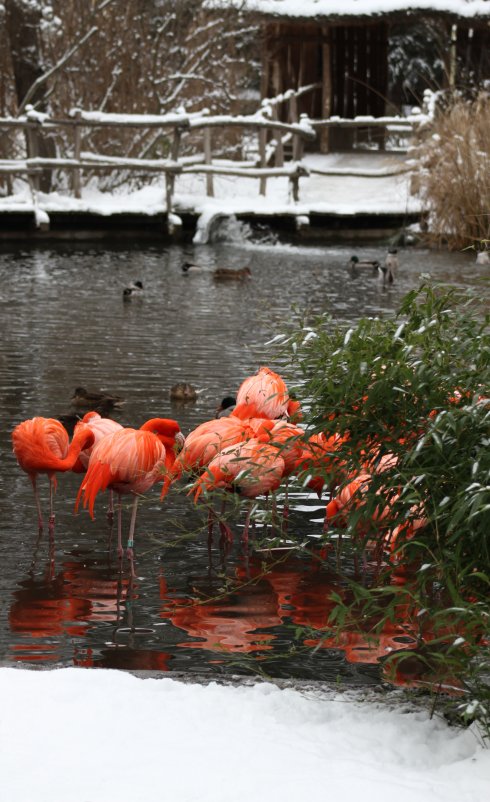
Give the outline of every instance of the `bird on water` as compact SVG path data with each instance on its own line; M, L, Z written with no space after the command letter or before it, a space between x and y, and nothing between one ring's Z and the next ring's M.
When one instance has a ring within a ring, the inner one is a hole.
M42 473L47 474L50 482L50 507L49 530L53 532L55 519L54 510L54 494L57 484L56 473L71 471L77 461L82 450L90 447L94 441L94 434L86 424L80 423L76 424L71 444L67 432L63 425L56 419L40 417L35 417L17 424L12 433L13 451L19 465L28 475L32 483L38 515L39 531L43 530L44 526L42 511L37 486L37 474Z
M101 411L101 407L109 412L112 408L121 406L125 403L123 398L112 394L94 391L90 391L83 387L76 387L71 400L72 407L89 410Z
M137 297L143 295L143 286L142 282L138 280L125 287L123 291L123 300L127 301L132 299L133 297Z

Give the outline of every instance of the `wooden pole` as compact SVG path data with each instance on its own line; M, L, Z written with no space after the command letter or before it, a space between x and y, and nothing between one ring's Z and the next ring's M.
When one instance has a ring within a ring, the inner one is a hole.
M74 127L74 159L79 161L81 156L81 127L80 122L82 115L81 109L76 109L72 117L78 122ZM76 199L81 198L81 175L80 170L73 170L72 185L74 193Z
M322 34L324 40L322 46L322 117L329 118L331 114L332 98L332 83L331 60L330 30L328 26L322 26ZM329 134L328 127L320 131L320 152L325 153L329 153Z
M28 152L28 158L34 158L38 157L38 141L36 131L31 128L27 128L26 131L27 146ZM29 182L31 189L35 192L39 191L40 185L40 173L29 174Z
M274 129L274 136L276 140L277 144L275 152L275 166L280 167L284 166L284 151L281 131L277 129ZM274 120L278 121L278 104L274 104L272 108L272 115Z
M174 172L165 172L166 198L167 215L171 213L173 202L173 196L175 189L175 178L176 176ZM179 126L175 126L170 155L172 161L178 162L181 136L181 131Z
M208 165L212 164L211 132L211 128L204 128L203 136L204 140L204 163ZM206 174L206 194L210 197L214 197L214 185L213 178L212 174Z
M259 145L260 167L265 169L266 165L266 151L267 133L267 129L261 128L259 131ZM261 176L260 181L259 192L261 196L266 196L266 182L267 180L265 176Z

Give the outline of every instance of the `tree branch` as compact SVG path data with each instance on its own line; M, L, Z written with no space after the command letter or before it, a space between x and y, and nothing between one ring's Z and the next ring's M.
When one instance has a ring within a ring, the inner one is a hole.
M31 86L24 97L18 109L18 115L21 115L29 102L34 96L39 87L44 84L47 80L67 63L67 62L81 46L99 30L98 26L93 26L58 62L51 68L37 79Z

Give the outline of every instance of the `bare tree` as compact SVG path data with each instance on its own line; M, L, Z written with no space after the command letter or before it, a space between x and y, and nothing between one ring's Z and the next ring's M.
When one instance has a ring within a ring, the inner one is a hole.
M3 65L7 71L12 70L15 81L15 97L6 98L5 93L12 92L12 84L4 83L3 107L14 114L28 103L62 118L74 106L92 110L125 113L164 113L183 106L191 112L206 107L212 112L236 112L241 88L256 80L257 66L250 58L251 45L257 42L257 29L245 23L237 10L213 15L205 11L203 0L51 0L5 0L8 7L6 28L10 44L11 64L7 58ZM85 134L83 148L106 154L166 156L171 145L164 135L147 132L122 131L109 137L107 130L96 129ZM56 134L59 153L70 153L71 144L64 134Z

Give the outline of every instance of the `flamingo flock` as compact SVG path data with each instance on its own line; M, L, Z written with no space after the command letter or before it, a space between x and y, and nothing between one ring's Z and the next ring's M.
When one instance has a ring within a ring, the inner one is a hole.
M206 504L208 511L208 532L211 540L214 523L218 521L222 542L232 542L233 535L229 525L213 507L214 498L219 496L224 506L227 494L234 494L248 501L242 540L247 543L253 509L258 497L268 497L284 485L283 525L287 527L289 478L294 475L304 478L303 484L321 496L326 485L332 496L326 509L325 529L331 522L345 526L349 512L362 506L364 492L374 472L385 470L394 464L385 457L373 467L368 460L361 476L347 476L338 453L346 438L330 432L308 433L301 424L302 414L299 402L292 398L282 377L267 367L263 367L242 382L229 415L217 417L200 424L184 438L178 423L173 419L153 418L137 429L125 427L90 410L76 426L71 443L64 427L58 420L38 417L19 423L12 432L13 451L20 467L28 474L33 486L40 530L44 525L36 481L38 474L47 473L50 483L50 506L49 529L54 530L54 495L57 473L69 471L84 473L75 503L75 512L82 505L93 519L96 496L107 489L110 493L109 516L113 515L112 493L118 497L118 556L122 560L122 495L129 495L133 499L126 553L134 577L134 539L139 498L158 482L162 482L161 499L165 497L177 481L184 479L191 484L188 493L196 504ZM390 499L380 504L379 520L389 515ZM418 515L417 527L423 523Z

